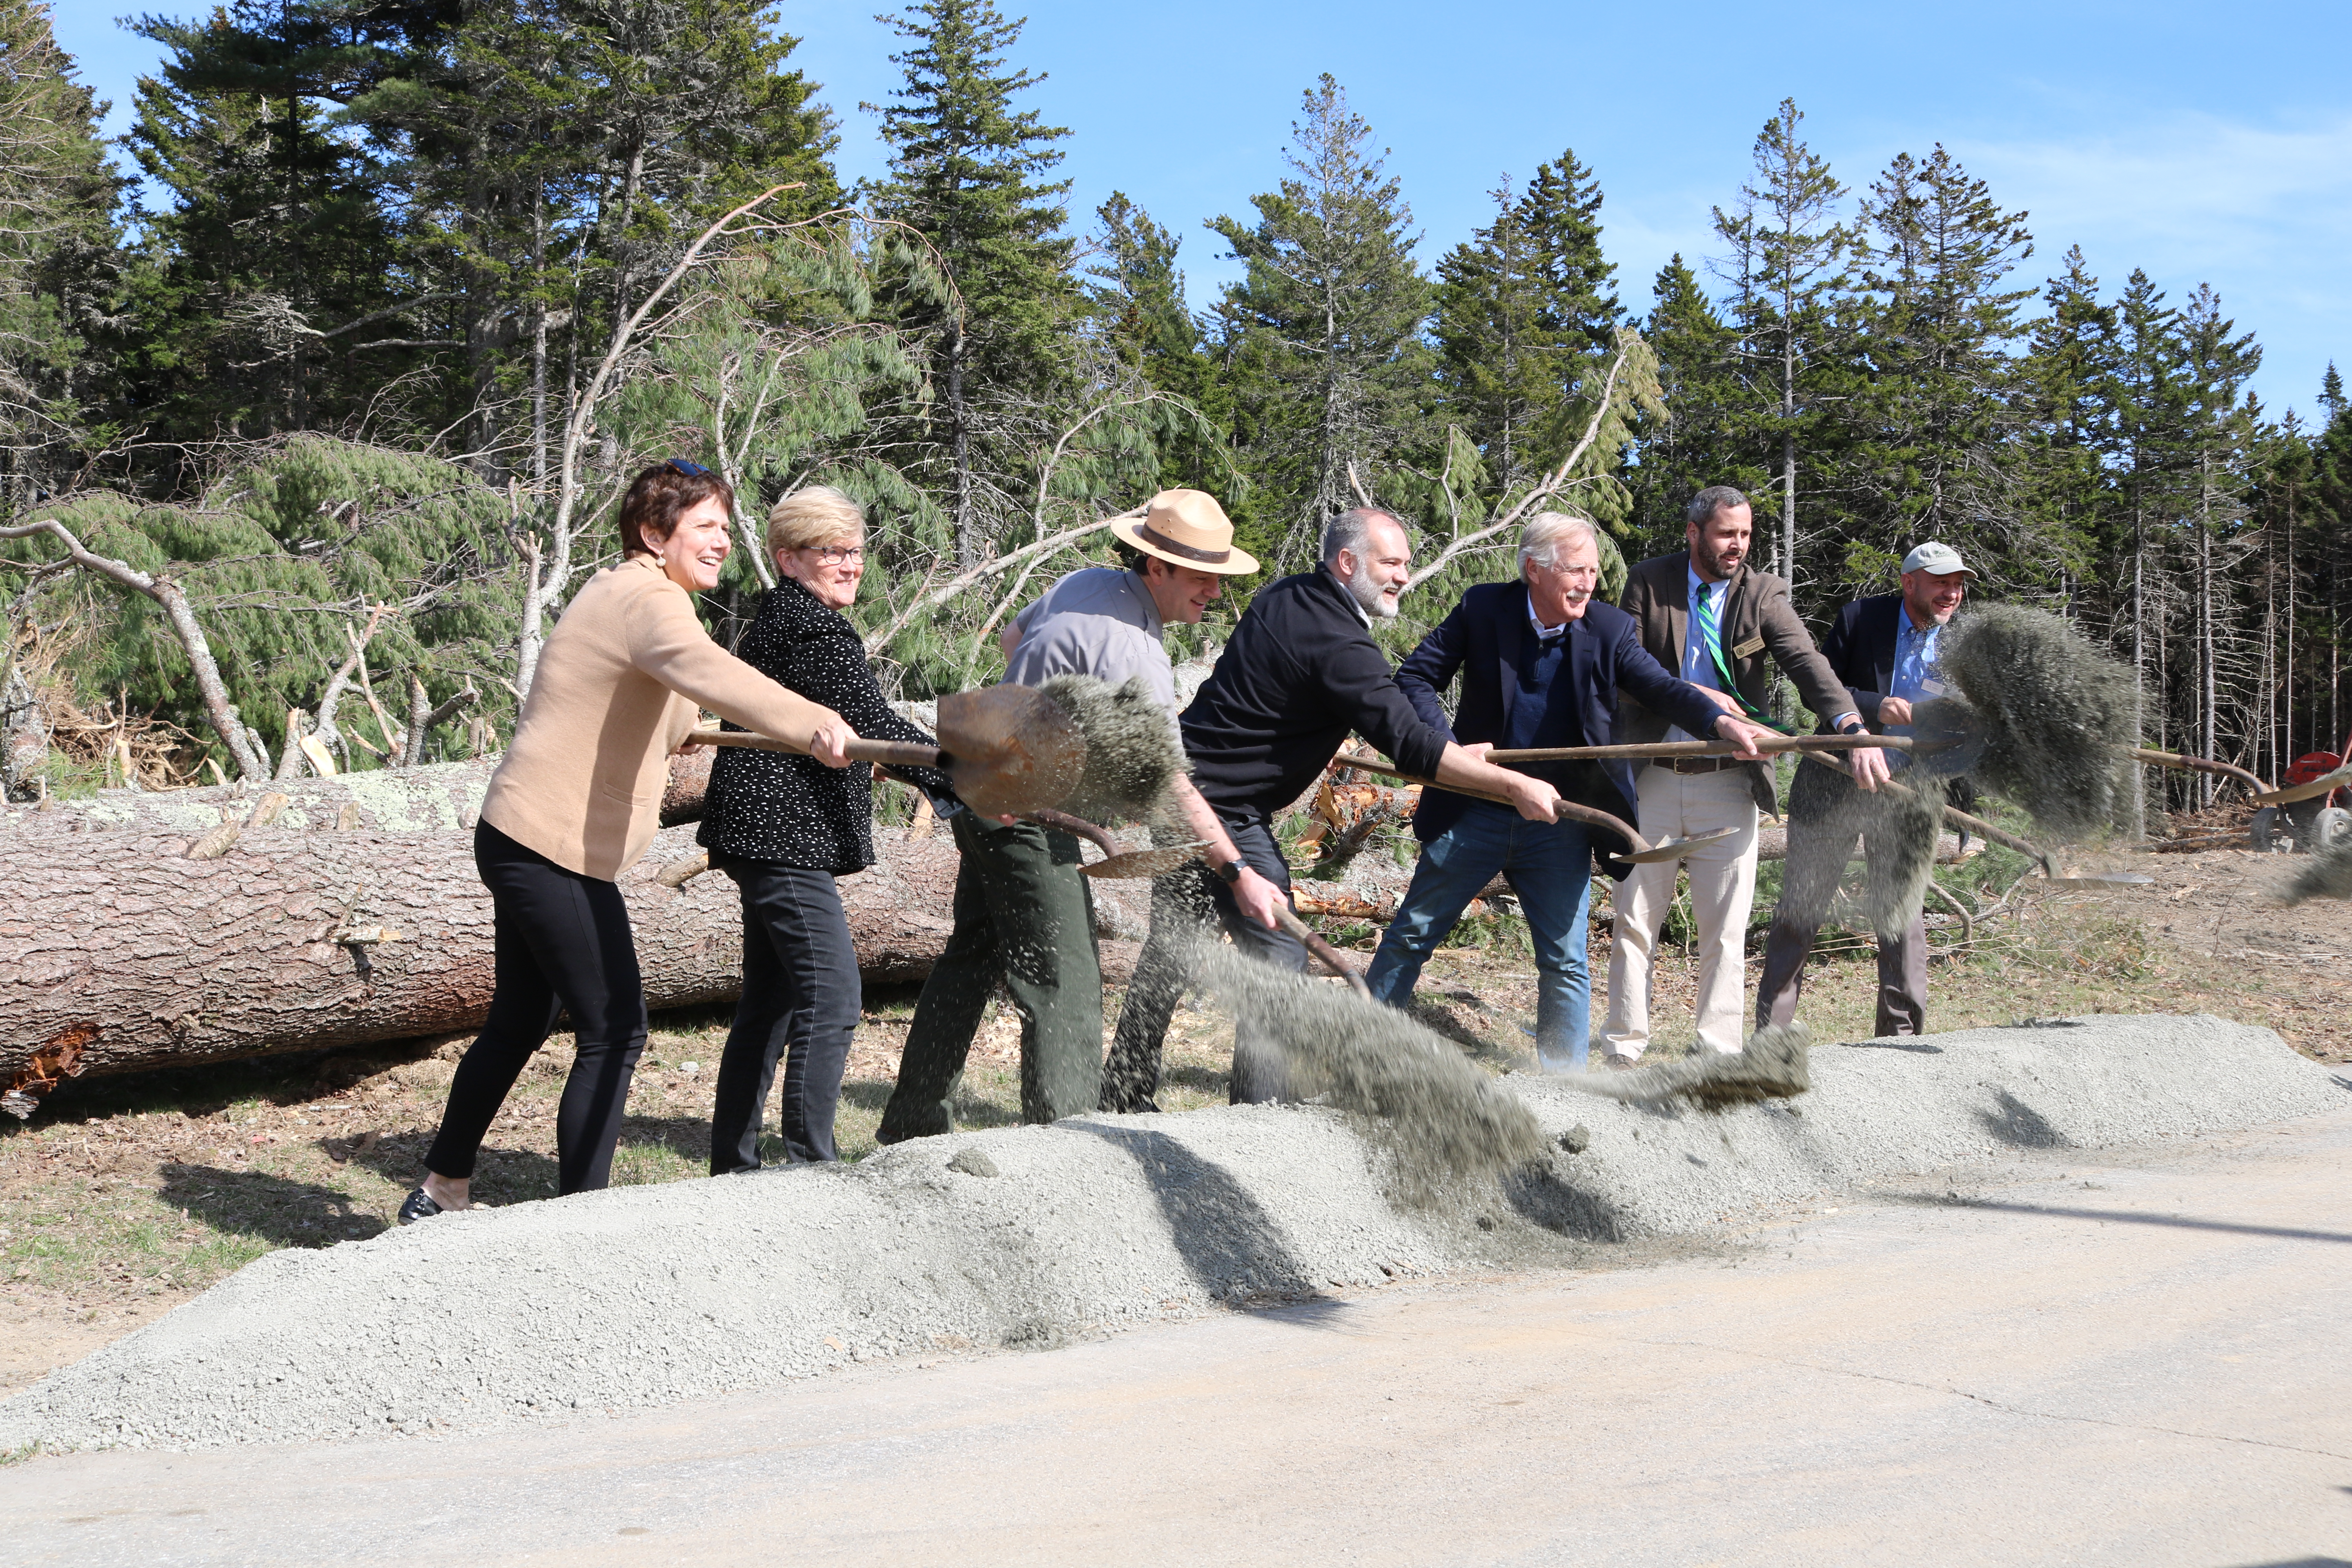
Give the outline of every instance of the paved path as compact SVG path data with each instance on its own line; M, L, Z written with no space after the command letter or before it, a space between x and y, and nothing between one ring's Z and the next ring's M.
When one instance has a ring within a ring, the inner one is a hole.
M1043 1353L867 1372L771 1393L563 1427L459 1439L182 1455L93 1453L0 1469L0 1561L32 1565L386 1563L405 1564L1254 1563L1958 1564L2316 1565L2352 1558L2352 1111L2152 1155L2046 1155L1947 1198L1941 1185L1775 1225L1736 1250L1610 1272L1399 1288L1297 1310L1218 1318Z

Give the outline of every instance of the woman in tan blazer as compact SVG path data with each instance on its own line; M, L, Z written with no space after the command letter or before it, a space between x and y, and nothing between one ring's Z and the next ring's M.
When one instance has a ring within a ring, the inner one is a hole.
M578 1049L558 1110L560 1194L605 1187L627 1092L646 1034L646 1006L626 908L614 879L642 854L656 832L667 762L705 706L744 727L790 742L831 767L843 767L851 730L836 713L780 686L715 645L696 618L690 595L714 587L730 546L731 489L707 469L675 460L638 475L620 509L623 562L598 574L573 596L541 652L512 743L488 785L476 831L476 863L494 906L496 983L488 1020L457 1070L423 1181L400 1208L400 1224L469 1206L469 1185L480 1142L522 1068L564 1010L572 1020Z

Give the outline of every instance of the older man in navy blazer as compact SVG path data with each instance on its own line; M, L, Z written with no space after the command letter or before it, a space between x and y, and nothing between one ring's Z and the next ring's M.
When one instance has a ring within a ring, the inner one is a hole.
M1520 582L1474 586L1400 668L1397 682L1425 722L1472 752L1608 743L1620 688L1692 733L1721 735L1755 757L1754 741L1770 731L1724 712L1705 692L1673 677L1643 648L1633 619L1593 597L1599 576L1599 544L1591 521L1548 512L1526 524L1519 547ZM1420 970L1473 898L1497 872L1507 878L1533 932L1539 982L1537 1037L1538 1064L1547 1071L1581 1071L1587 1065L1590 992L1586 933L1594 830L1574 820L1528 822L1506 805L1425 789L1413 822L1423 848L1411 885L1366 976L1373 995L1401 1007L1410 1001ZM1630 765L1567 763L1526 765L1567 798L1631 820L1635 792ZM1449 723L1438 699L1459 673L1464 682L1456 717ZM1623 847L1603 832L1601 848Z

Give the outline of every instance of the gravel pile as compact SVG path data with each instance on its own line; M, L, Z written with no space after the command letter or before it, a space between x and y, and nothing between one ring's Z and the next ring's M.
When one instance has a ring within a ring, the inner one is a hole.
M853 1167L809 1167L596 1194L445 1218L328 1251L274 1253L161 1320L0 1405L0 1446L182 1447L470 1429L751 1389L861 1362L969 1348L1027 1348L1227 1304L1460 1268L1577 1261L1601 1243L1688 1235L1869 1179L2021 1148L2136 1144L2255 1125L2334 1108L2343 1089L2268 1032L2212 1018L2111 1018L1814 1049L1811 1095L1712 1116L1616 1104L1528 1077L1507 1079L1546 1138L1541 1163L1426 1204L1396 1201L1389 1156L1327 1109L1245 1107L1175 1115L1091 1118L903 1144Z

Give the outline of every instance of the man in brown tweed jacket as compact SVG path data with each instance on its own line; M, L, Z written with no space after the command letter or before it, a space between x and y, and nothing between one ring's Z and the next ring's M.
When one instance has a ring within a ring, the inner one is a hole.
M1686 865L1699 961L1696 1034L1706 1048L1736 1053L1743 1045L1744 939L1756 883L1759 811L1777 813L1773 764L1725 758L1659 760L1639 769L1638 830L1653 842L1734 827L1734 835L1697 847L1683 861L1636 865L1617 890L1604 1045L1612 1067L1633 1066L1648 1043L1650 982L1655 941ZM1787 673L1805 705L1840 728L1857 721L1849 695L1823 659L1792 606L1788 582L1747 564L1754 520L1746 496L1729 486L1701 490L1686 510L1686 551L1645 561L1631 570L1621 606L1637 621L1644 649L1682 679L1706 689L1727 712L1759 719L1768 710L1773 669ZM1633 744L1693 739L1622 692L1615 742ZM1871 788L1886 774L1881 752L1857 752Z

